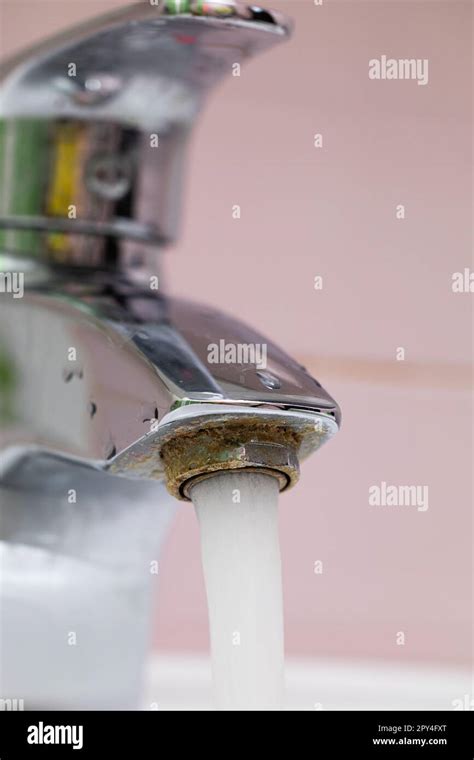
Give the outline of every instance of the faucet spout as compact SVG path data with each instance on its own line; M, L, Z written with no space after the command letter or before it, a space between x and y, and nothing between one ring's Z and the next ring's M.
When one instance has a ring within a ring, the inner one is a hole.
M182 440L183 431L192 430L194 435L220 425L239 431L234 444L268 443L268 434L261 440L252 435L252 419L260 428L275 429L285 445L291 445L300 460L305 458L335 433L341 416L336 403L302 366L253 329L213 309L170 298L144 288L122 276L95 272L78 285L74 273L49 269L21 301L3 301L0 329L1 358L17 381L8 401L11 424L3 432L4 470L16 467L30 450L72 459L94 468L131 478L164 479L167 473L166 460L176 438ZM226 361L227 354L215 355L218 346L232 352L234 361ZM287 485L297 480L293 467ZM180 487L175 495L186 496ZM243 457L241 466L251 466Z

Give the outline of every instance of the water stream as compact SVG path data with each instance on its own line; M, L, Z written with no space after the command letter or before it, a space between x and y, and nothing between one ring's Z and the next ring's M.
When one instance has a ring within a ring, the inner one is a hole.
M221 709L281 709L283 700L284 670L284 649L281 568L278 528L278 484L276 479L268 475L250 472L225 472L198 483L192 488L192 496L200 525L202 558L208 601L213 674L217 705Z

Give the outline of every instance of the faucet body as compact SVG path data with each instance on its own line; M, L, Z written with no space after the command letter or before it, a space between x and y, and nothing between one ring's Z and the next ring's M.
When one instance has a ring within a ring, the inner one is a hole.
M5 576L2 594L8 601L4 611L2 695L29 694L33 705L119 707L136 705L140 689L139 671L147 645L148 599L158 548L177 504L163 489L164 479L175 497L188 499L187 480L226 467L261 468L277 474L282 491L296 480L298 464L335 433L341 420L337 404L299 364L251 328L211 308L166 297L159 288L158 250L175 238L185 148L192 124L207 90L238 61L288 36L288 23L256 7L230 2L210 4L208 16L193 2L184 14L172 11L180 3L138 4L60 37L4 66L1 128L0 267L5 284L14 274L25 280L21 299L7 292L0 293L0 545ZM177 437L186 444L188 432L210 438L222 429L235 431L222 445L228 459L205 449L199 468L191 461L171 478L165 454ZM210 360L214 348L240 348L230 362ZM64 640L75 634L84 647L73 657ZM103 662L94 684L83 684L96 660ZM122 635L113 652L108 641L119 625ZM37 628L36 645L17 632ZM264 347L264 365L250 351ZM111 681L105 693L97 684Z
M28 288L22 300L3 299L0 338L2 361L12 369L7 413L11 421L2 433L3 479L41 453L44 461L66 459L80 466L130 478L164 479L165 475L161 453L162 445L180 429L205 418L243 414L272 416L301 431L298 455L304 459L336 431L340 413L334 401L300 365L252 329L214 309L163 296L113 272L82 272L79 283L75 273L58 267L44 271L37 267L37 283ZM265 348L265 369L241 356L241 361L209 363L213 347Z

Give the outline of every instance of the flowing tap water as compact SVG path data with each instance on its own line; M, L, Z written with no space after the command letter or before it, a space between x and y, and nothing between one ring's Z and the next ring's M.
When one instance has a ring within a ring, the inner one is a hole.
M284 674L284 651L281 567L278 531L278 482L273 476L252 472L235 472L227 471L196 483L191 492L200 525L203 566L208 600L213 672L217 706L222 709L282 709Z

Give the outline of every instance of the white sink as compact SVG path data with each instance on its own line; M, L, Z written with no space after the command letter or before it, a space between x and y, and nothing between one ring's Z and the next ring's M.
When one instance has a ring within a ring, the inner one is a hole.
M374 662L344 662L340 660L308 660L288 659L286 666L286 707L290 710L441 710L466 709L472 690L472 683L469 671L461 669L444 669L418 665L405 665ZM148 684L143 702L143 709L167 710L213 710L211 668L209 658L189 655L171 655L165 657L156 655L150 662L148 672Z

